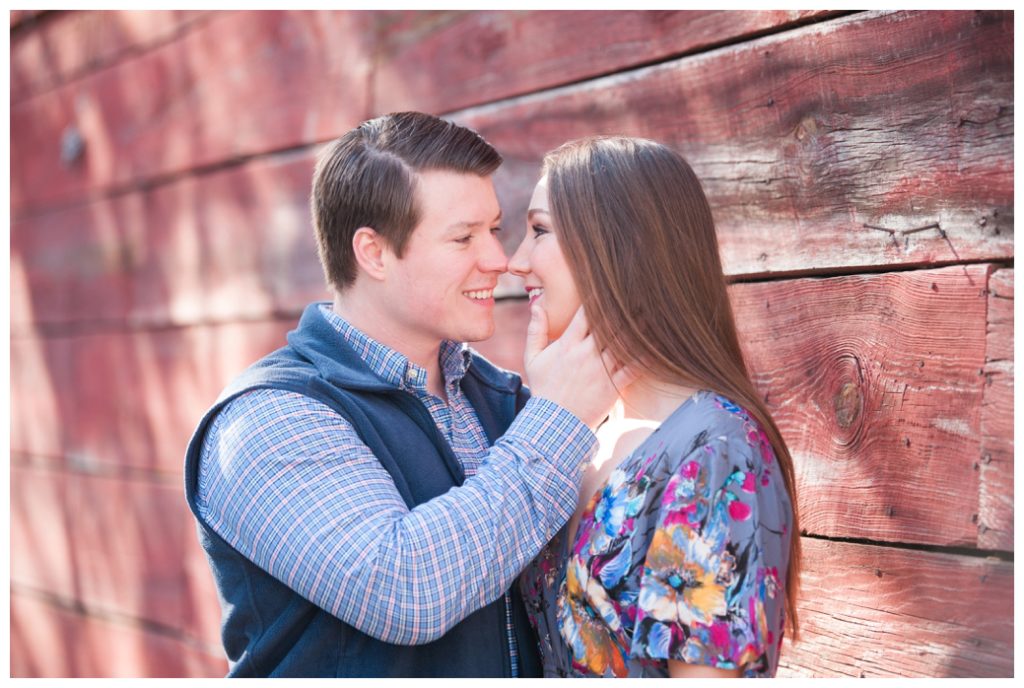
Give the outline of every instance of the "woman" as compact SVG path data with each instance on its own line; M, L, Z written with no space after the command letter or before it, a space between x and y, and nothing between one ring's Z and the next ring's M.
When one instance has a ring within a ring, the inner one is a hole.
M569 142L548 155L529 209L527 235L510 262L510 271L524 278L535 318L546 319L550 338L558 338L582 303L596 344L640 373L637 380L621 391L620 405L598 432L601 449L585 473L576 514L521 578L530 613L539 633L546 675L665 676L774 676L786 620L795 638L799 540L791 456L746 370L726 290L711 213L697 178L682 157L660 144L642 139L599 137Z

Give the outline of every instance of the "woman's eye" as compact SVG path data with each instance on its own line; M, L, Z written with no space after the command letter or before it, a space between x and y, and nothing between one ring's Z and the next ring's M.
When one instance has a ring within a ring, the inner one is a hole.
M531 228L533 230L535 238L538 237L549 232L549 230L539 225L532 225Z

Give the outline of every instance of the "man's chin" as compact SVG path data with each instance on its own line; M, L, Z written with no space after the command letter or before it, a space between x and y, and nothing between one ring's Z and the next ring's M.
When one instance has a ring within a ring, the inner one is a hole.
M459 340L466 342L478 342L485 341L493 337L496 329L495 324L493 320L485 326L479 326L466 331L465 335Z

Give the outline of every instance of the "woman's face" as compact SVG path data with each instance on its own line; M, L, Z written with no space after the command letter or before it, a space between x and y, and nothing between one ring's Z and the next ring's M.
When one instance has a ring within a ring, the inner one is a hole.
M554 340L561 336L580 306L577 290L558 242L558 238L550 217L546 177L542 177L535 188L528 210L526 235L509 262L509 271L524 279L531 304L536 302L544 309L548 322L548 338Z

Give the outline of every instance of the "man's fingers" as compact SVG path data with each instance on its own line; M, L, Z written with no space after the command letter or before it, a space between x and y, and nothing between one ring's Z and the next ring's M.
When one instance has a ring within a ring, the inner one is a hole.
M610 377L618 366L617 361L608 349L605 349L601 354L602 361L605 369Z
M629 364L623 366L611 374L611 380L615 388L620 390L627 387L638 379L640 371L634 364Z
M534 357L546 348L548 344L548 327L546 315L543 309L539 305L535 304L531 306L531 317L528 325L524 355L524 359L526 363L532 361Z

